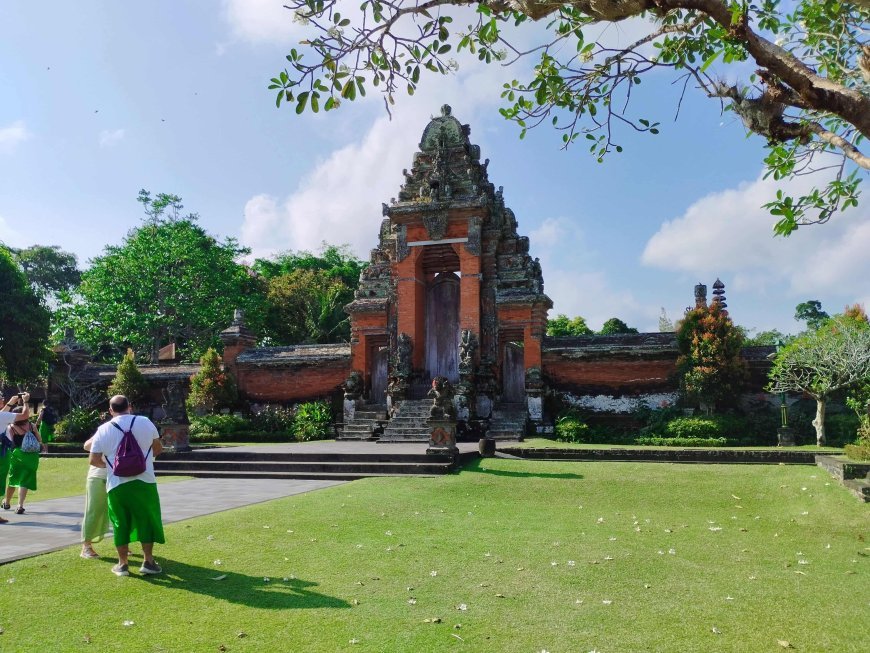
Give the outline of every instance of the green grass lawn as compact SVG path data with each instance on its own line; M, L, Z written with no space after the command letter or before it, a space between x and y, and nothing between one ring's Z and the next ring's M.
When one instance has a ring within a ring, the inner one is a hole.
M88 461L87 457L74 458L41 457L37 476L38 490L29 492L26 499L26 503L70 496L83 495L85 491L85 484L88 467ZM191 477L182 477L159 477L157 481L161 483L181 480L186 480Z
M538 462L486 458L450 477L371 479L167 526L167 544L156 548L166 573L157 577L116 578L108 571L113 560L82 561L76 547L0 567L0 646L4 652L63 651L318 651L415 652L441 651L555 653L617 652L782 651L784 641L797 651L867 651L870 617L867 588L870 548L870 511L817 467L793 466Z

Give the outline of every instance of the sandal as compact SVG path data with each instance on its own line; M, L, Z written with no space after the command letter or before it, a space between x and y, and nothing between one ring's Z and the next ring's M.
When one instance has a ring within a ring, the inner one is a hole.
M7 502L3 501L0 505L4 510L9 510L11 509L11 505Z
M92 549L87 550L82 550L79 557L86 559L92 559L100 557L98 553Z
M16 511L17 512L15 513L20 515L25 513L25 509L23 506L19 506Z

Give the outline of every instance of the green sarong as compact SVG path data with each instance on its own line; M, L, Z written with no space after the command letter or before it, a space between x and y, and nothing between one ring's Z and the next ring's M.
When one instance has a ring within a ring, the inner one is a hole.
M106 488L106 479L100 478L88 478L86 486L85 507L81 530L81 541L99 542L108 530L108 502Z
M10 457L8 485L14 487L23 487L33 491L37 491L37 472L40 456L39 452L23 452L20 448L16 448L11 452Z
M48 425L46 422L42 421L38 429L43 443L48 444L54 440L54 425Z
M124 546L135 541L147 543L165 543L157 484L137 480L121 483L107 494L109 518L113 526L114 546Z
M6 453L5 456L0 457L0 495L4 494L5 492L11 459L11 450Z

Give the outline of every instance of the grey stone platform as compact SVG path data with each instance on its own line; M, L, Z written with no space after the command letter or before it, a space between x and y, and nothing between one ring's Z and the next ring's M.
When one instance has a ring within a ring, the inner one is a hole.
M285 479L194 479L159 485L163 522L169 523L311 491L344 483L344 481ZM84 495L40 501L27 502L25 515L16 515L14 510L0 512L10 522L0 525L0 564L65 548L79 543L84 504ZM113 556L114 550L110 540L96 546L102 555Z

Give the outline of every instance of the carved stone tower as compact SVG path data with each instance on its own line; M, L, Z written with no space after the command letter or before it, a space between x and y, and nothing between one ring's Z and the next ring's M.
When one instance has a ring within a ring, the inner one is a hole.
M452 116L448 105L425 128L410 171L404 171L405 181L396 200L384 205L379 244L371 253L370 266L362 273L355 300L345 308L351 318L351 370L362 375L366 400L382 404L387 394L393 402L422 397L435 376L444 376L457 387L457 404L469 406L469 417L488 417L494 402L525 403L530 390L538 393L544 332L551 301L544 293L540 264L529 256L529 239L518 235L515 214L505 206L501 187L496 191L487 176L488 160L480 162L480 147L469 142L470 129Z

